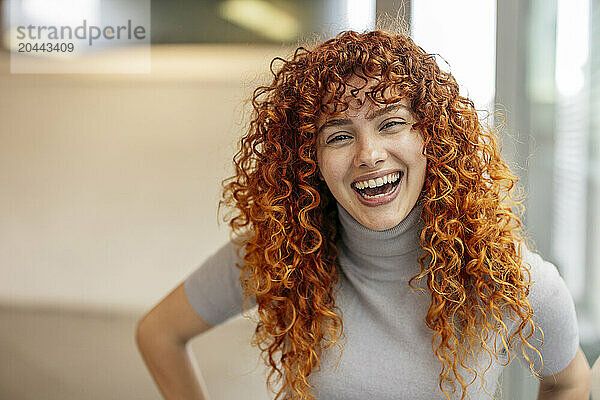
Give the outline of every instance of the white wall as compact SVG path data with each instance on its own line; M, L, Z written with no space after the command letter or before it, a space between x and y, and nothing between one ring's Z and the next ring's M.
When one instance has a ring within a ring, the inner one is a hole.
M412 0L411 5L411 24L412 36L416 43L429 53L441 55L437 59L438 65L444 70L452 73L460 87L460 93L473 101L477 109L493 112L494 108L496 45L496 0L481 0L477 1L463 0L446 1L442 0Z
M74 307L140 311L155 303L228 238L228 225L217 227L216 208L220 193L220 181L229 175L236 142L250 113L242 103L266 74L270 59L276 55L288 55L283 49L205 46L164 46L152 48L152 75L18 75L9 73L8 54L0 54L0 275L0 301L5 303L48 304Z

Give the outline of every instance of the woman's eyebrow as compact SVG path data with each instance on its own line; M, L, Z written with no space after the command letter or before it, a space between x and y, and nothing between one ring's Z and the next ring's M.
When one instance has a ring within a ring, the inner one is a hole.
M338 126L350 125L352 122L351 120L347 118L342 118L344 119L333 119L329 120L319 128L319 132L327 127Z
M376 110L370 115L366 115L365 117L367 120L371 120L378 117L386 114L390 114L397 111L399 109L404 109L408 111L410 111L408 107L403 104L399 103L395 103L382 108L380 108Z
M397 111L399 109L404 109L410 112L410 109L403 104L397 103L375 110L370 115L364 116L369 121L386 114L390 114ZM318 132L328 127L349 125L353 122L348 118L340 118L338 119L333 119L329 120L319 128Z

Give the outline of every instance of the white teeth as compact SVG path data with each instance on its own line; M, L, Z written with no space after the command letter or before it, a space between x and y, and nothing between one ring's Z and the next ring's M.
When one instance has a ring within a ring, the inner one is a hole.
M367 188L374 188L389 183L396 182L400 176L400 172L395 172L397 173L392 173L375 179L371 179L367 181L355 182L355 187L361 190Z
M372 196L368 195L365 193L361 193L359 194L365 198L369 199L378 198L385 196L390 193L388 192L386 193L384 193ZM390 191L391 193L391 190Z

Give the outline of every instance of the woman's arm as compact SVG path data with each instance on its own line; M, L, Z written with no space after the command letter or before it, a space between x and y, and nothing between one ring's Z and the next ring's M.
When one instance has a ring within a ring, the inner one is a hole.
M590 367L584 354L579 347L575 357L564 370L557 374L542 377L539 388L538 395L538 400L588 400L590 392Z
M187 345L189 340L213 326L200 318L189 303L185 294L183 282L139 321L136 333L137 346L156 384L165 399L208 400L208 395L204 381Z

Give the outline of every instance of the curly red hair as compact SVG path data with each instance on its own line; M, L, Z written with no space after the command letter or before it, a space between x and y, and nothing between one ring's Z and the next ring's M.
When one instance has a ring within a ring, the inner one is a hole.
M518 180L501 157L496 135L480 123L473 102L459 95L459 88L452 75L440 70L433 55L427 53L406 36L378 31L362 33L346 31L310 50L300 46L289 59L276 58L271 62L272 82L255 90L252 97L253 113L248 132L241 138L239 151L234 157L235 174L223 182L223 198L219 204L230 206L234 212L226 218L240 246L245 246L240 278L246 299L256 298L259 318L253 341L270 367L266 385L274 391L273 384L281 383L275 399L313 399L307 377L317 367L323 350L339 343L343 333L343 322L336 304L333 291L337 281L337 211L334 198L324 182L319 180L316 159L317 117L332 105L338 113L349 106L342 100L348 78L353 75L378 82L367 95L378 104L389 104L406 97L419 122L414 126L423 133L428 167L421 195L425 226L419 235L423 253L419 260L421 272L409 281L425 279L431 294L431 303L424 320L433 333L432 350L442 364L439 380L440 391L450 398L443 384L461 384L463 399L469 385L458 369L477 344L491 355L502 349L491 349L484 343L491 333L499 334L506 351L518 334L522 342L521 349L533 372L533 365L525 353L525 346L537 350L527 342L535 330L531 307L527 299L530 284L527 270L523 268L519 247L525 238L519 217L511 210L511 205L522 211L523 204L511 194ZM511 337L503 318L507 310L516 318L518 327Z

